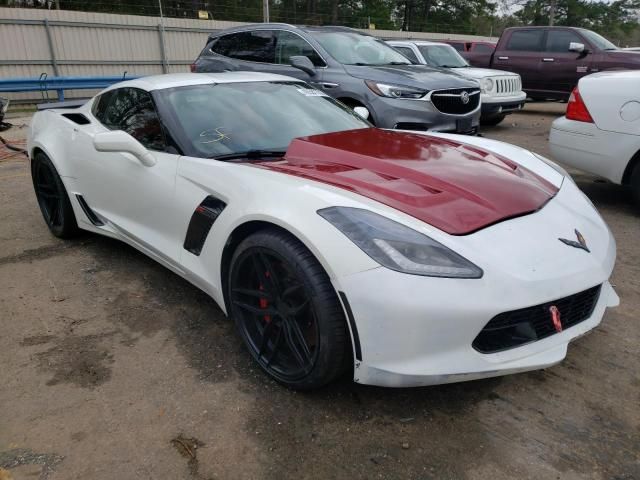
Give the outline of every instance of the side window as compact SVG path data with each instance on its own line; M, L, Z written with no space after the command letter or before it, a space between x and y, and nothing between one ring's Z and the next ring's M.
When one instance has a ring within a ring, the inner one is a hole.
M446 42L448 43L452 46L458 51L461 52L465 51L465 46L463 42Z
M473 52L482 53L492 53L495 49L489 45L485 44L474 44L473 48L472 46L472 50Z
M291 56L307 56L312 62L315 67L324 67L326 64L312 46L308 42L298 35L287 31L278 31L276 34L275 63L289 65Z
M544 35L544 29L531 29L529 30L517 30L512 32L507 44L506 50L519 51L541 51L542 47L542 39Z
M569 44L572 42L584 43L584 40L575 33L569 30L549 30L547 36L546 46L545 50L549 52L562 52L569 53Z
M269 30L255 30L226 35L219 38L213 43L211 49L214 53L241 60L265 63L275 63L275 36L273 31Z
M94 117L104 124L104 117L106 109L110 101L116 90L112 90L102 94L95 99L92 108L92 113Z
M394 49L403 55L408 59L414 64L420 64L420 63L416 55L411 48L407 47L403 47L398 46L394 47Z
M96 106L96 117L108 128L114 130L122 130L128 133L148 149L163 151L166 145L160 122L150 94L143 90L132 88L120 88L102 95ZM106 94L111 94L107 99Z

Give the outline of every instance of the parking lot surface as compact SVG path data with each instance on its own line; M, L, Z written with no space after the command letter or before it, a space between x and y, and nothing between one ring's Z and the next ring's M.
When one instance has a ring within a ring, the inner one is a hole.
M69 243L50 236L38 210L25 157L0 159L0 467L9 470L14 479L279 479L283 478L426 479L640 479L640 221L623 190L580 173L574 178L607 220L618 242L618 259L612 281L621 299L621 306L608 312L599 328L571 344L566 361L547 370L467 383L415 389L384 389L355 385L347 378L322 390L308 393L292 392L271 381L254 366L230 322L206 295L137 251L114 240L87 234ZM564 111L564 104L535 104L507 118L500 126L482 130L485 136L514 143L546 155L549 124ZM16 127L0 134L7 140L24 138L27 129ZM29 119L13 117L7 119L17 125Z

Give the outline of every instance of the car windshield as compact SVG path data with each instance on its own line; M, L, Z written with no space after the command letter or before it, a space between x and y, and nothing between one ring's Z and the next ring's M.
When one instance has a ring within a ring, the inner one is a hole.
M176 136L188 145L188 155L207 158L247 153L285 151L293 138L339 131L372 127L350 109L343 106L322 92L303 83L281 82L248 82L244 83L209 84L172 88L156 92L178 131Z
M390 65L410 65L411 63L401 54L396 51L384 42L373 37L350 32L341 32L315 31L311 33L314 37L331 56L338 62L345 65L367 65L371 66Z
M431 66L449 68L458 68L467 67L468 63L466 61L454 48L449 45L417 45L427 64Z
M586 37L591 43L601 50L617 50L618 48L611 42L605 38L598 34L592 31L584 29L580 29L580 33Z

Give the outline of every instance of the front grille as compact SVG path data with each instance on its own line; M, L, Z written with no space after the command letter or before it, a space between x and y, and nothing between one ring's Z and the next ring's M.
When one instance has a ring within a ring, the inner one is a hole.
M495 78L495 91L498 96L508 96L517 94L521 89L520 81L519 77L512 77L507 76Z
M547 303L499 314L487 324L473 341L473 347L482 353L492 353L512 348L542 339L557 333L553 323L550 308L555 305L559 310L563 330L571 327L589 318L592 314L599 297L601 286L599 285L582 292Z
M434 91L431 96L431 101L433 104L440 112L448 114L465 114L474 110L478 107L480 100L480 90L471 88L472 89L454 89ZM463 103L463 96L465 96L463 92L465 92L468 96L468 103Z

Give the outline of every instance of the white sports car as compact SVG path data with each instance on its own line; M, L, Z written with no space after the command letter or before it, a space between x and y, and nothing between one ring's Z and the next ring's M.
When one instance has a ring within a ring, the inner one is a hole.
M597 175L614 183L630 187L635 203L640 206L640 93L638 87L640 83L640 70L602 72L582 77L568 100L566 115L553 122L549 138L551 152L556 159L581 170Z
M207 292L234 321L253 359L273 378L293 388L318 388L350 369L356 382L397 387L455 382L547 367L564 359L569 342L599 325L606 308L619 302L608 280L617 252L612 234L592 205L560 167L526 150L487 139L379 130L336 101L298 80L276 75L235 73L181 74L140 78L110 87L79 108L43 110L34 116L28 141L35 190L44 219L54 235L67 239L82 229L124 240Z

